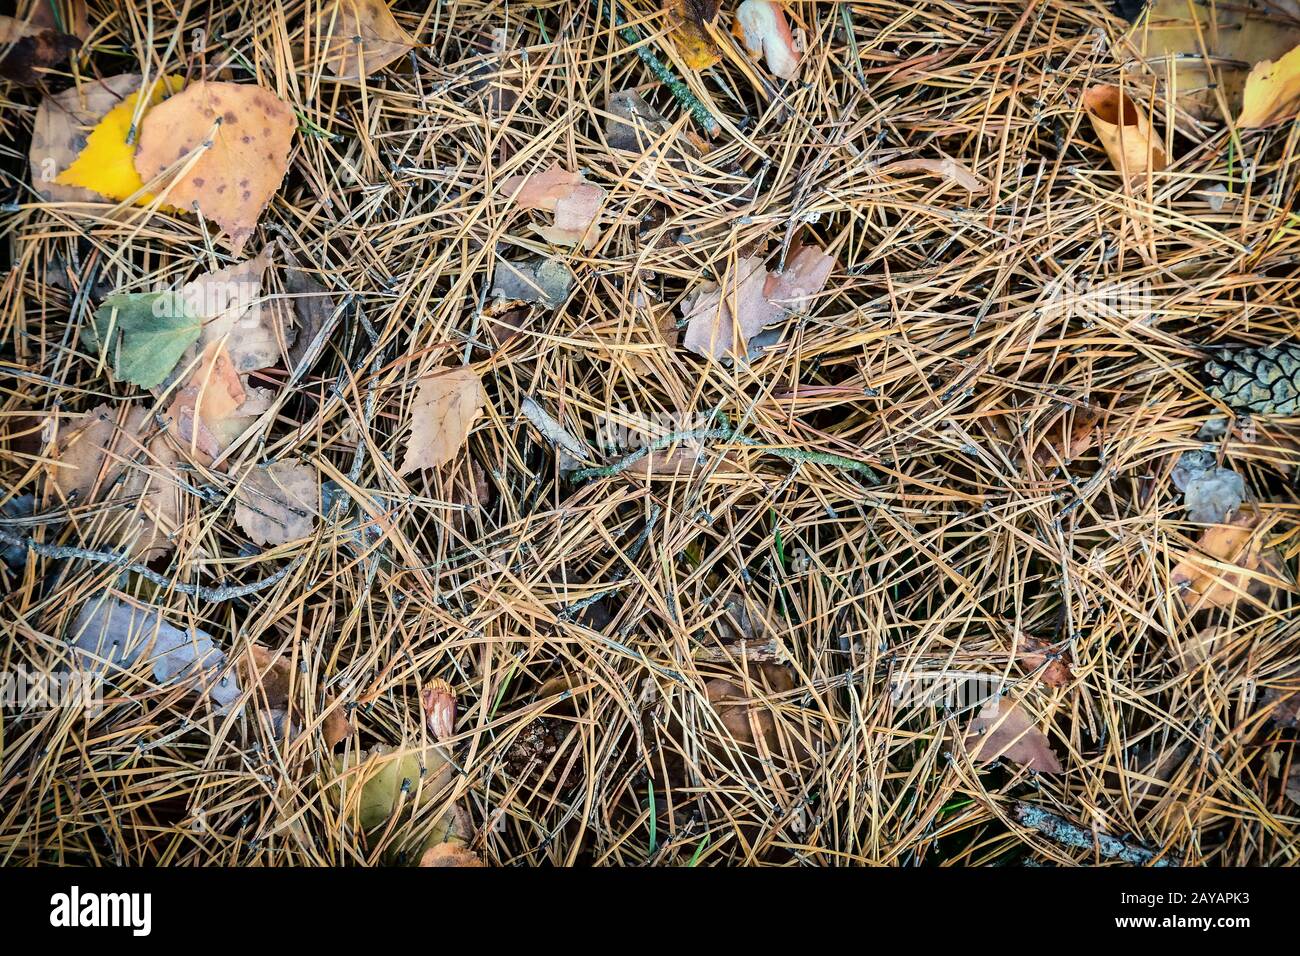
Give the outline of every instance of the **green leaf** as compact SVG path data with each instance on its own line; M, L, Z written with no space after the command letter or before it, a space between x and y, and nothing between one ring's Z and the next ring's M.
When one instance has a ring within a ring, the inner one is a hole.
M93 318L92 338L112 361L116 378L148 388L161 384L173 370L188 347L199 338L202 318L195 314L184 296L168 292L121 293L108 296Z

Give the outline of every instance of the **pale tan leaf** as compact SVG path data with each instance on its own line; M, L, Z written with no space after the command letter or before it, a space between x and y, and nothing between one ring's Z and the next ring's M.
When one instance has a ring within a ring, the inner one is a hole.
M312 466L292 461L280 461L265 467L254 467L243 480L237 493L235 519L254 543L278 545L310 535L319 511L319 477Z
M412 428L400 473L405 474L424 468L436 468L452 460L467 438L473 422L478 418L487 402L487 397L478 374L470 367L459 367L422 379L412 409Z
M64 500L75 495L78 503L93 501L120 501L132 505L126 509L105 511L99 542L128 548L133 556L157 557L176 546L171 537L178 523L181 505L180 479L174 468L178 458L144 405L135 405L122 413L105 403L62 426L54 447L51 480Z
M897 175L913 173L935 176L952 184L963 188L974 194L982 194L988 192L988 184L966 166L953 158L945 156L941 159L914 158L896 161L881 168L882 173Z
M417 45L415 39L397 23L388 5L382 0L337 0L322 4L315 22L316 35L310 38L309 52L314 52L320 45L324 47L324 61L327 68L341 79L359 80L363 74L368 76L392 63Z
M216 458L225 447L220 438L220 425L234 416L247 399L243 384L231 360L227 347L220 341L213 341L201 353L197 366L182 388L178 390L165 415L179 442L211 459Z
M1172 570L1171 580L1183 602L1192 608L1215 607L1230 607L1238 603L1259 605L1272 595L1274 582L1279 583L1282 565L1276 551L1265 547L1263 541L1265 530L1260 513L1254 508L1244 508L1227 523L1208 528L1201 536L1195 549L1187 554Z

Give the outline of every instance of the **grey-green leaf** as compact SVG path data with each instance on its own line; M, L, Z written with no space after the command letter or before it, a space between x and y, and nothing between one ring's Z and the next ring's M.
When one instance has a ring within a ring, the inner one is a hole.
M202 319L194 313L183 295L167 292L121 293L108 296L93 318L93 339L112 361L115 377L149 389L162 383L172 371L188 347L199 338Z

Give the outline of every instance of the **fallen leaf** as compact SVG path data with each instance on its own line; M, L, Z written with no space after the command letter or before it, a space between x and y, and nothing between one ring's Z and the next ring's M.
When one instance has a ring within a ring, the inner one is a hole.
M1082 105L1115 170L1131 177L1166 168L1167 161L1163 146L1151 128L1144 112L1135 105L1119 87L1107 84L1093 86L1084 92Z
M203 275L183 286L179 294L192 312L202 319L198 347L206 347L215 343L225 345L237 371L242 374L277 365L284 359L294 339L289 310L277 308L263 296L265 273L271 266L272 246L268 245L258 256Z
M748 341L762 329L784 316L784 310L770 302L764 294L768 275L759 257L743 257L723 278L722 283L706 282L682 303L682 316L688 320L683 342L685 348L702 356L718 359L729 354L746 354ZM741 341L735 341L738 332Z
M400 471L403 475L424 468L436 468L453 459L467 438L473 422L478 418L487 402L487 397L478 374L470 367L459 367L422 379L412 409L411 433Z
M1194 551L1188 553L1172 570L1171 580L1184 603L1191 607L1231 607L1239 601L1253 599L1260 601L1272 592L1271 578L1275 582L1282 573L1281 561L1275 550L1263 548L1262 515L1250 507L1238 513L1227 523L1211 527L1202 534Z
M47 71L59 65L81 46L81 41L76 37L32 23L21 21L9 16L0 16L0 78L26 86L39 85Z
M1300 727L1300 691L1289 692L1273 688L1267 688L1263 700L1263 704L1266 709L1271 710L1271 719L1274 726L1289 729Z
M525 396L521 403L520 409L525 417L551 446L558 450L560 458L560 468L562 472L576 470L582 463L592 461L592 456L590 450L544 409L531 396Z
M446 842L429 847L421 858L419 867L482 867L487 866L475 854L464 846L453 842Z
M323 42L325 67L342 79L359 80L362 75L368 76L385 67L415 47L418 43L396 21L388 5L381 0L338 0L322 6L315 22L316 35L310 38L308 51L315 51Z
M166 201L184 210L196 210L223 230L234 253L239 254L287 172L290 146L297 123L293 110L269 91L255 85L199 80L147 112L142 120L134 167L146 182L175 167L179 178L173 178Z
M749 345L763 328L786 317L791 311L803 311L821 290L834 268L834 259L815 247L800 247L788 259L784 273L768 273L763 267L762 260L755 256L741 258L723 278L723 283L705 282L683 301L681 310L688 325L682 343L685 348L702 356L718 359L726 355L740 353L752 357ZM738 330L741 340L738 346L735 336Z
M971 721L964 742L972 761L982 765L1003 757L1032 771L1044 773L1060 773L1062 766L1048 739L1025 709L1009 698L994 698L986 702L978 715Z
M72 165L86 147L90 131L112 110L141 87L141 74L123 74L98 80L86 80L60 93L43 99L34 119L29 157L32 184L44 199L60 202L100 202L104 196L94 190L58 182L57 178ZM129 150L124 150L126 168L138 179L130 160Z
M988 192L988 184L965 165L950 157L945 156L941 159L930 159L918 158L901 160L887 164L880 169L881 173L893 175L916 173L936 176L948 182L961 187L976 195Z
M742 682L719 678L710 680L705 684L706 698L733 740L746 747L757 747L761 739L764 750L779 753L781 741L771 706L756 698L766 695L786 693L795 687L792 671L786 666L768 662L747 663L751 691L747 691Z
M605 110L611 115L606 118L604 124L606 139L611 148L633 152L639 152L670 129L672 124L653 107L635 90L625 90L609 94Z
M1068 464L1096 445L1099 440L1099 427L1102 417L1099 409L1084 406L1067 410L1047 431L1033 455L1034 461L1042 468L1054 467L1063 463Z
M674 24L671 35L684 64L693 70L703 70L721 61L721 53L705 26L716 20L719 9L719 0L670 0L668 7Z
M286 247L282 247L285 266L282 279L285 291L291 298L297 329L288 353L287 369L294 370L304 359L320 329L328 325L334 314L336 305L323 284L302 268L296 256Z
M1058 688L1066 686L1073 680L1068 647L1059 648L1051 642L1020 633L1016 641L1020 664L1025 671L1037 674L1038 680L1049 687Z
M1201 120L1227 120L1222 112L1221 99L1230 114L1240 111L1244 90L1252 66L1266 60L1278 61L1300 43L1300 27L1295 6L1235 4L1188 4L1186 0L1150 0L1146 22L1139 22L1131 36L1141 54L1174 92L1178 106Z
M150 293L123 293L110 295L94 315L91 328L93 344L98 346L102 355L111 362L115 378L152 389L166 380L188 348L200 337L200 317L190 310L183 298L167 292Z
M557 308L567 300L574 281L574 275L566 265L555 260L542 258L516 261L499 260L493 275L492 296L504 303L537 303L549 308Z
M1239 126L1249 128L1269 127L1295 117L1300 108L1300 46L1297 46L1276 62L1267 59L1256 63L1245 81L1242 110L1237 122Z
M421 691L421 703L425 713L427 726L437 741L444 742L455 735L457 701L456 696L449 683L442 679L435 679Z
M214 341L203 350L197 366L183 386L178 390L165 416L180 442L209 459L214 459L225 449L220 437L220 424L236 415L247 399L242 381L231 360L226 345Z
M69 33L84 42L90 38L92 32L88 23L85 0L31 0L25 20L32 26Z
M64 426L54 444L51 466L51 482L66 500L75 496L78 504L90 501L119 501L134 505L134 510L103 512L112 517L96 526L106 531L105 543L128 547L133 556L157 557L175 547L170 535L178 523L181 504L179 480L172 470L178 459L161 432L155 430L152 417L143 405L132 406L120 417L110 405L100 405Z
M593 227L605 198L605 190L586 181L580 172L569 172L556 162L543 172L508 177L499 187L500 194L511 198L521 208L554 212L554 224L549 227L538 227L538 232L551 243L566 245L582 242L588 249L596 244L600 233Z
M81 668L116 679L112 669L130 670L141 658L150 662L154 679L161 686L177 686L192 681L198 691L207 695L219 706L227 706L241 695L239 684L234 675L219 676L225 665L225 655L216 648L210 635L198 629L183 630L168 623L158 610L143 608L100 595L88 600L77 616L70 635Z
M295 716L291 701L291 689L294 682L290 655L276 652L260 643L253 643L249 646L247 659L239 661L240 673L246 686L261 689L253 691L253 700L258 706L264 702L270 711L273 726L288 732ZM331 748L352 734L352 728L345 715L343 707L327 696L325 703L327 712L322 727L322 733L327 747Z
M278 545L309 536L312 532L319 509L319 480L315 469L308 465L291 461L279 461L264 467L253 467L242 481L236 496L235 520L254 543L261 545Z
M744 0L736 10L733 32L743 43L750 56L756 58L764 56L770 72L782 79L792 79L797 75L801 55L796 46L785 16L783 4L770 0Z
M63 186L80 188L112 200L126 200L139 194L135 201L137 205L146 206L155 200L154 194L143 192L145 183L136 167L134 157L135 148L133 134L137 110L145 117L166 97L184 88L184 78L176 76L164 76L153 81L147 89L138 88L105 112L86 137L84 147L67 167L55 177L55 183ZM172 205L159 205L165 211L175 211Z

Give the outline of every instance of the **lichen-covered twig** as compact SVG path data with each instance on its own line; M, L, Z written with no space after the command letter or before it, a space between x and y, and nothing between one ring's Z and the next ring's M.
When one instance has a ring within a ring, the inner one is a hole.
M608 466L587 468L576 471L570 476L572 481L577 482L616 475L626 470L648 455L682 442L727 441L760 449L762 453L789 460L822 464L861 474L874 484L879 484L879 479L869 465L844 456L833 453L776 447L766 447L762 441L738 435L728 426L675 432L657 439Z
M688 86L671 71L643 41L638 32L625 21L616 9L611 9L608 5L600 4L601 13L610 15L622 38L633 46L636 52L646 65L682 104L710 137L720 132L720 125L708 109L690 90Z
M1014 818L1023 825L1035 829L1054 842L1069 848L1095 850L1100 856L1139 866L1166 867L1179 866L1181 861L1177 858L1166 855L1160 856L1154 851L1104 833L1094 832L1079 826L1036 805L1017 802L1014 806Z
M302 556L267 577L247 584L216 587L179 583L141 564L124 561L124 555L91 550L73 546L47 544L0 529L0 540L8 544L27 548L39 555L54 559L75 559L118 566L120 570L134 573L160 586L210 602L222 602L243 597L271 586L290 574L303 560Z

